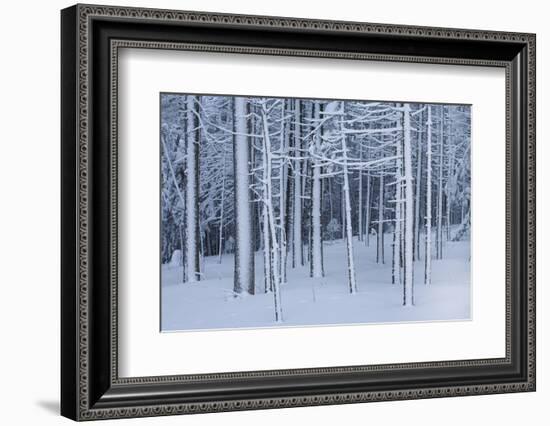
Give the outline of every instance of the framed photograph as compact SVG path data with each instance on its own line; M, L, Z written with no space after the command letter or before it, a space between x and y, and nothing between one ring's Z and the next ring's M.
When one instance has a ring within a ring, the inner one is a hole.
M62 306L61 413L74 420L134 417L530 391L535 391L535 35L517 33L84 5L77 5L61 11L62 97Z

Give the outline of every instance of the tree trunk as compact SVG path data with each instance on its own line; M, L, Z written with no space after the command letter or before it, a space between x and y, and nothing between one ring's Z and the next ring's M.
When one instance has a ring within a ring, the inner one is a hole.
M269 225L268 209L267 205L268 201L264 198L267 197L265 180L271 178L266 173L265 160L263 166L264 174L262 178L264 180L263 189L263 195L264 199L262 205L262 231L264 246L263 250L264 258L264 286L265 294L273 289L272 277L272 264L270 251L271 243Z
M410 105L407 103L403 105L403 120L404 142L404 167L405 217L404 223L405 227L404 244L404 266L403 305L410 306L414 305L413 258L413 240L414 236L413 232L414 220L414 201L413 186L412 163L411 131L410 118Z
M426 236L425 241L426 241L424 258L425 256L425 265L424 284L427 285L431 284L431 249L432 244L431 237L432 232L431 228L432 218L432 121L431 108L429 105L428 108L427 133L427 146L426 150L427 154L427 165L426 194Z
M235 258L235 269L234 290L236 294L246 292L253 295L255 288L254 277L254 264L253 231L250 189L250 172L249 168L250 154L247 132L246 113L246 99L241 97L234 97L234 142L235 216L235 233L236 237Z
M344 190L344 185L342 182L342 185L340 195L340 206L341 224L342 222L341 231L341 239L343 240L345 239L346 225L346 219L345 215L346 215L345 209Z
M368 171L367 178L367 191L366 195L365 218L365 245L369 247L370 241L370 235L371 213L371 194L372 190L371 186L371 175Z
M219 233L218 250L218 257L219 255L218 263L221 264L222 260L223 249L222 251L223 243L223 239L224 217L225 195L226 168L226 151L224 146L223 165L223 170L222 189L220 211Z
M199 99L195 96L189 95L187 98L187 144L186 169L187 173L186 178L186 252L187 274L188 282L195 282L200 281L200 270L199 247L200 242L199 227L199 199L198 195L199 189L199 142L200 134L199 130L198 111L198 105Z
M444 106L441 106L440 136L439 151L439 167L438 190L437 218L437 235L436 239L437 243L436 254L437 259L442 259L442 234L443 236L442 229L443 203L443 174L444 132Z
M271 281L274 298L274 304L275 322L283 322L283 315L281 301L279 267L278 262L279 248L276 236L275 218L273 206L272 175L272 162L271 143L267 118L266 104L262 104L262 111L263 135L264 142L263 147L263 156L264 174L263 178L264 190L264 197L263 202L266 215L266 224L268 228L266 235L266 246L265 250L270 261L268 266L269 274Z
M401 210L402 202L402 164L403 160L402 143L400 139L396 137L396 158L395 185L395 208L395 219L392 256L392 284L398 283L401 284L402 280L401 273L402 261L401 263L402 227L402 214Z
M334 217L334 209L333 192L333 188L334 186L332 177L328 177L330 178L327 178L328 185L329 203L330 216L329 223L332 223L332 221ZM331 233L331 240L333 240L334 239Z
M281 124L280 144L279 155L281 159L281 167L279 173L279 227L280 238L279 236L280 248L280 274L282 284L287 282L286 269L287 258L286 209L287 187L288 167L287 160L282 158L288 154L289 125L285 120ZM286 99L282 104L281 118L285 116L286 106Z
M379 177L379 188L378 211L378 220L377 243L377 263L381 263L384 264L384 233L383 235L384 225L383 221L384 219L384 176L382 170Z
M351 213L351 206L349 180L348 163L347 165L348 157L348 153L346 141L346 137L344 132L343 115L340 118L341 145L343 160L343 181L344 179L343 187L345 207L346 235L347 258L348 272L348 278L349 290L351 294L355 294L357 291L355 272L352 228ZM342 102L342 113L344 113L344 102Z
M311 248L311 276L314 278L319 278L323 276L322 257L321 207L321 171L318 160L313 159L311 202L312 208L311 207L312 241L310 242ZM319 153L321 141L318 134L314 134L314 148L316 153ZM320 106L318 102L315 103L314 118L315 122L319 121L320 111Z
M294 211L293 224L294 228L293 233L293 267L299 265L303 265L302 246L302 192L301 169L301 161L299 157L301 156L301 105L300 100L296 99L295 104L294 145L294 154L295 158L293 166L294 170L293 180L294 194L294 200L293 205Z
M415 233L414 256L414 260L420 260L420 221L421 191L422 169L422 134L419 130L417 133L417 162L415 189L416 187L415 202Z
M185 263L183 258L184 248L185 246L184 241L184 227L180 225L179 227L180 247L181 257L180 261L182 268L182 282L186 282L186 272Z
M450 148L450 152L448 158L448 176L446 186L446 207L445 205L446 213L446 239L448 242L451 238L451 217L452 195L454 188L452 182L454 182L454 168L455 152L455 148L449 143L452 148Z
M358 218L358 242L363 240L363 195L363 174L362 170L358 170L358 213L357 211ZM363 147L360 141L360 153L359 157L361 162L363 161Z

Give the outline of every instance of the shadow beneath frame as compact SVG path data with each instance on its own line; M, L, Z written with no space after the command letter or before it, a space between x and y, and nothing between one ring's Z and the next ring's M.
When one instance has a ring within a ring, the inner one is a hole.
M38 406L51 414L58 415L60 414L60 408L59 401L55 400L48 400L44 401L37 401L36 404Z

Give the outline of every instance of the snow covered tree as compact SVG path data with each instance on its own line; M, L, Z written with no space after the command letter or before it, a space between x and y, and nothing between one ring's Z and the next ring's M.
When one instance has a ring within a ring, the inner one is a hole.
M385 193L384 172L380 172L378 178L378 206L377 235L377 246L376 263L385 263L384 254L384 224L385 202Z
M187 148L186 159L186 252L185 256L188 282L193 282L200 281L201 276L200 269L200 261L199 257L200 251L199 216L199 160L200 138L200 130L198 116L198 111L199 99L195 96L187 96L187 129L186 134L187 140L186 144Z
M414 265L413 260L413 244L414 238L413 233L414 221L413 173L412 163L411 126L411 118L410 120L411 111L410 104L406 103L402 106L403 114L404 166L404 191L405 195L404 234L404 265L403 304L411 307L414 303L413 282L414 274L413 269Z
M427 171L426 186L426 217L425 221L426 225L425 248L425 263L424 284L428 285L431 284L431 269L432 247L432 107L428 105L428 116L426 124L427 128L426 132L427 136L427 148L426 146L427 158L426 167Z
M235 202L235 229L236 239L234 289L235 293L246 292L250 294L255 294L254 259L251 202L250 177L250 151L247 124L247 100L242 97L235 97L233 111L234 134L233 151L234 158Z
M313 137L314 141L311 145L310 152L313 152L312 179L311 202L311 217L312 237L310 245L311 247L311 266L310 275L315 278L319 278L323 276L322 240L321 223L321 177L322 171L319 159L319 155L321 155L321 128L316 128L313 132ZM313 120L318 123L321 115L321 107L320 102L314 102L314 115Z
M371 216L371 205L372 193L373 189L371 181L371 174L369 171L367 174L366 195L365 210L365 227L364 225L365 232L365 236L364 240L366 247L370 246L370 238Z
M423 151L422 150L423 144L422 140L423 130L423 125L424 109L423 107L418 116L417 126L416 153L416 166L415 189L415 196L414 194L415 202L414 227L414 260L420 260L420 243L421 227L422 227L420 218L421 216L422 182L423 169L422 164L423 163L422 156Z
M342 162L343 188L345 204L345 216L346 238L348 269L348 277L350 293L355 294L357 291L357 286L355 272L355 266L353 246L353 237L351 211L349 172L347 138L344 126L345 107L346 103L341 101L341 113L339 120Z
M438 160L438 182L437 209L436 218L437 222L436 235L436 258L441 259L443 255L443 202L444 168L444 148L445 132L444 134L445 126L445 106L441 104L440 109L439 132L439 138L438 145L439 149Z
M289 100L284 100L281 106L281 110L279 144L278 162L279 170L279 231L280 253L280 272L279 272L281 283L287 283L288 235L288 224L287 219L288 213L289 197L288 193L289 187L289 164L290 160L289 156L290 136L290 122L287 118L287 112L289 109Z
M262 202L266 228L264 231L265 250L268 254L269 265L267 267L268 273L271 278L271 286L270 288L273 293L274 300L275 322L283 322L283 314L281 300L279 256L279 243L277 239L276 223L274 207L274 198L272 186L273 173L272 173L273 155L271 141L271 133L269 119L270 111L278 106L282 106L283 102L279 100L273 101L262 99L259 101L262 126L263 145L262 156L263 175L262 179L263 187ZM283 126L281 118L279 127Z
M294 127L293 150L292 173L293 179L293 204L293 223L292 238L292 268L303 264L302 227L302 140L301 129L302 125L301 120L302 120L301 101L295 98L294 105Z
M403 138L400 136L395 139L396 162L395 167L395 179L394 184L395 188L394 209L395 213L393 239L392 262L392 284L401 284L402 282L401 270L402 266L403 231L403 223L402 206L404 201L403 196L403 185L404 177L402 176L403 170Z

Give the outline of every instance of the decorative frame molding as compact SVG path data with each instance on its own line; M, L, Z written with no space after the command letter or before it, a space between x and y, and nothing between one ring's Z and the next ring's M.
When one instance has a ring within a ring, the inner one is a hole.
M455 396L535 390L535 36L531 34L301 19L83 5L77 5L62 11L62 409L62 415L78 420L177 414ZM125 47L307 56L348 59L492 66L506 69L506 357L497 359L285 370L182 376L119 378L117 364L118 329L117 324L117 91L118 49ZM260 32L273 31L295 37L305 33L313 33L334 39L335 50L318 47L280 46L275 34L273 45L253 46L246 44L245 30ZM382 373L392 377L411 370L432 374L434 386L389 385L377 388L376 379ZM505 370L508 380L483 378L466 385L455 385L445 374L453 369L466 372L485 367ZM195 36L193 30L213 27L233 32L241 37L239 45L213 43L200 32ZM374 40L368 51L347 50L340 41L341 37L348 40L364 37ZM159 34L157 41L134 38L139 31L126 31L124 24L135 23L151 33ZM235 379L250 381L250 386L235 394L223 393L223 384ZM421 44L416 55L399 53L399 45L389 52L388 42L410 46ZM177 40L168 28L190 28L190 41ZM320 382L314 391L293 389L305 378ZM339 391L328 391L330 380L348 380ZM108 262L98 254L99 246L108 254ZM166 389L178 390L176 397L167 397ZM441 46L454 48L443 56ZM368 376L375 377L363 385L359 382ZM477 48L467 54L464 46Z

